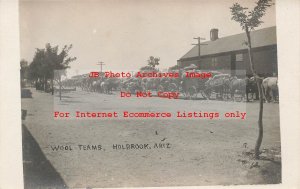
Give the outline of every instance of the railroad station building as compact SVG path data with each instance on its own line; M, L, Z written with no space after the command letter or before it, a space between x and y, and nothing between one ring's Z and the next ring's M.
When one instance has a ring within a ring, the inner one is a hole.
M200 70L216 70L226 72L231 72L231 74L235 74L237 70L245 70L247 75L251 75L248 51L245 43L247 40L246 34L244 33L219 38L218 33L218 29L210 29L210 41L208 41L201 43L200 52L200 59L199 56L199 45L196 45L178 60L176 64L180 67L186 67L192 64L196 65ZM264 28L263 29L251 31L251 37L253 53L253 57L254 67L258 74L262 76L278 76L277 57L276 25L272 27Z

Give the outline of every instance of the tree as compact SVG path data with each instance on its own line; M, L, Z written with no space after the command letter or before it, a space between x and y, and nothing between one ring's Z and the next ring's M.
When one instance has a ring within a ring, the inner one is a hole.
M23 58L20 62L20 65L21 69L28 66L28 62L24 59Z
M28 71L29 67L28 66L28 62L26 60L22 59L20 62L20 75L21 87L25 87L26 80L28 77Z
M241 27L245 32L247 37L247 41L245 44L247 45L248 49L249 60L250 66L251 71L256 81L257 86L259 91L259 113L258 124L259 132L254 151L256 160L257 159L259 159L260 151L260 147L262 142L263 136L263 123L262 119L263 115L263 99L261 83L262 85L262 78L256 72L253 61L253 57L250 32L263 23L264 22L260 20L265 14L268 7L272 6L272 0L258 0L255 7L250 11L246 11L249 9L245 7L242 7L239 3L232 4L234 5L230 8L232 16L232 18L231 19L239 23Z
M76 60L76 57L69 57L69 52L72 48L72 44L68 46L66 45L63 47L60 53L58 51L58 46L53 47L48 43L45 48L45 61L46 65L50 67L49 78L51 79L52 93L53 95L53 83L54 79L57 79L60 89L60 100L61 98L61 77L64 73L65 75L65 69L70 68L69 63ZM54 76L54 72L56 72L55 74Z
M179 65L176 65L169 67L169 70L172 70L170 71L175 70L179 70L180 68L180 66Z
M44 72L46 72L45 68L46 67L42 65L44 61L45 57L45 53L43 49L36 49L36 51L33 60L29 66L29 79L35 81L36 89L41 89L41 84L45 82L42 82L42 79L45 74Z
M150 66L154 68L155 68L155 66L159 65L160 58L156 57L150 56L148 60L147 61L149 66Z
M159 71L155 68L150 66L144 66L140 68L140 71Z
M57 46L52 47L49 43L47 43L44 49L36 49L36 51L32 62L29 67L29 75L31 79L36 81L36 87L38 87L38 84L43 83L43 88L46 92L46 85L48 80L51 79L52 93L53 95L53 82L55 78L57 79L60 86L61 88L61 84L60 82L61 78L61 74L63 74L65 69L70 68L69 63L76 60L76 57L69 57L69 52L72 48L72 45L67 46L67 45L64 46L60 52L59 51L59 47ZM56 70L59 74L53 74Z

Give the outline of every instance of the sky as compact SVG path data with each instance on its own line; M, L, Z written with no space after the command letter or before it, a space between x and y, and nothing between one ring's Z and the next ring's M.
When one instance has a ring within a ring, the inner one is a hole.
M70 75L86 73L90 71L99 71L100 67L97 62L104 62L103 71L125 72L138 70L141 67L147 65L147 59L151 56L160 57L160 63L159 68L162 69L176 65L178 60L193 47L191 44L198 42L192 38L200 36L209 40L209 35L210 29L215 28L219 28L219 37L223 37L243 32L237 22L231 20L231 15L229 7L235 2L239 2L243 6L252 8L256 0L159 0L82 0L78 1L70 0L21 0L19 4L20 15L20 24L21 58L31 62L33 58L36 48L44 48L46 43L50 43L52 46L57 45L60 47L71 44L74 45L69 54L78 58L70 64L71 68L68 72ZM268 10L266 14L263 18L264 23L257 29L268 27L276 25L275 10L275 6L271 6Z

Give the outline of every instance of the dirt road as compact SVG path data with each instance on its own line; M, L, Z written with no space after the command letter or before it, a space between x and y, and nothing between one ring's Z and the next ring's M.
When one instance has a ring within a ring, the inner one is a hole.
M256 161L248 157L247 153L254 147L258 131L257 126L258 102L246 103L241 103L201 100L171 100L159 98L138 99L134 98L123 99L117 95L109 95L77 91L64 94L61 102L57 97L31 89L33 98L22 99L22 109L27 109L27 118L23 123L36 141L44 155L59 174L68 187L98 187L171 186L212 185L281 183L279 105L272 103L264 105L264 137L262 147L264 159ZM238 110L247 112L246 119L174 119L93 119L79 120L75 118L69 119L54 119L53 111L125 111L175 111L179 110L200 111L217 111L222 112Z

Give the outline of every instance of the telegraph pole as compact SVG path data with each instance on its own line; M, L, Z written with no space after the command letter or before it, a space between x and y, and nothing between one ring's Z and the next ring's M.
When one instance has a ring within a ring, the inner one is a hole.
M104 62L101 61L96 64L99 65L100 65L100 73L102 73L102 66L105 65Z
M197 45L198 47L198 55L199 67L200 69L201 63L201 45L208 45L206 44L201 44L201 40L205 40L205 38L197 37L193 39L197 39L198 41L198 43L196 44L191 44L193 45Z

